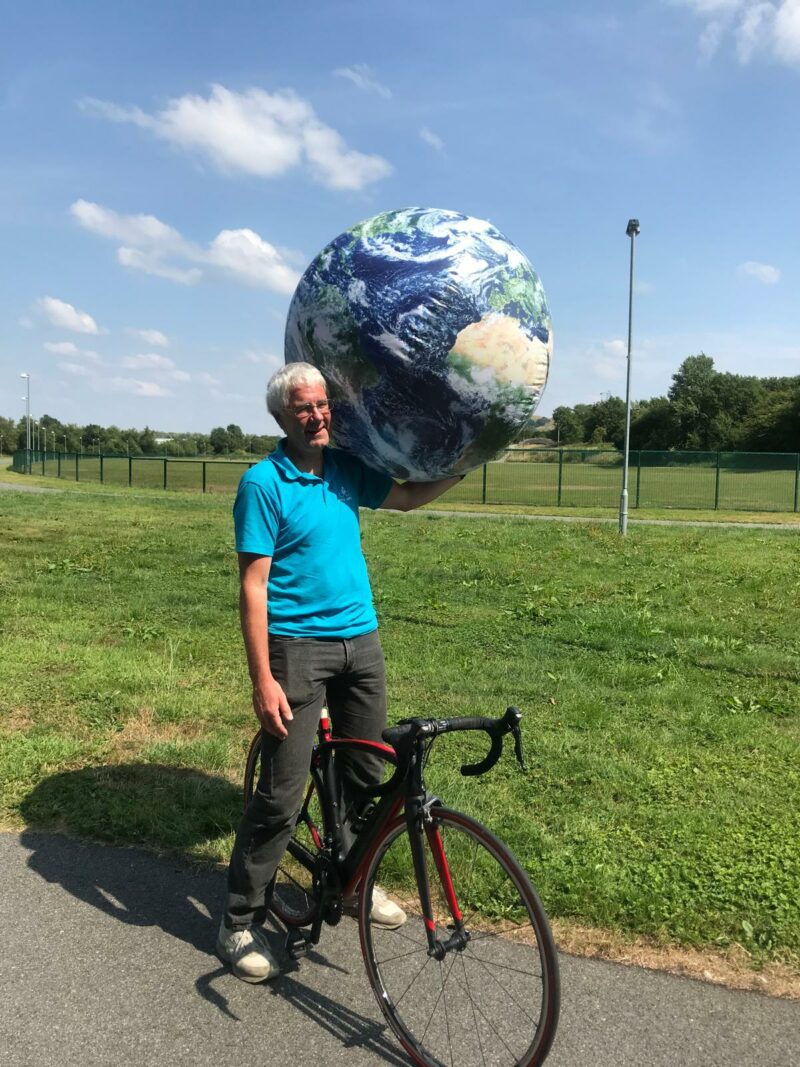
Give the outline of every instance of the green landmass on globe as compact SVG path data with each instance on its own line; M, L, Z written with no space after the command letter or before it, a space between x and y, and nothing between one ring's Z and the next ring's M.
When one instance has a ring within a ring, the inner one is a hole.
M552 348L551 320L542 284L524 254L488 222L440 209L410 208L374 216L344 232L316 257L299 282L286 319L286 362L305 361L316 365L326 379L335 405L334 433L337 445L359 456L367 464L401 479L428 480L464 473L499 455L533 415L547 379Z

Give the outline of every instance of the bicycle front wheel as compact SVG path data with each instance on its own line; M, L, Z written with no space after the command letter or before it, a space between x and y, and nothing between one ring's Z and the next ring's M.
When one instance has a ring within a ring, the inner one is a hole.
M412 860L409 836L404 818L392 826L377 848L365 876L359 907L361 944L369 981L389 1025L415 1063L423 1067L534 1067L544 1062L555 1034L559 1009L559 976L556 950L545 912L523 869L504 845L476 820L444 808L432 808L433 824L423 833L436 939L446 949L440 960L430 953ZM380 906L373 917L372 896L376 882L406 911L406 922L392 930L379 924Z

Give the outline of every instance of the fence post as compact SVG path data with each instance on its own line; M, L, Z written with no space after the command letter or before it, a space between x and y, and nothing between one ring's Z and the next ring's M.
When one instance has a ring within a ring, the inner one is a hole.
M99 465L100 483L104 485L104 455L100 453L99 460Z
M206 494L207 488L207 461L204 460L202 463L202 492Z
M168 461L166 457L164 457L163 464L163 487L166 491L168 482L168 472L167 474L168 466Z
M487 478L488 464L484 462L482 470L482 504L486 504L487 500Z
M637 469L636 486L635 507L638 509L640 505L640 493L641 471L641 449L637 451Z
M794 492L794 511L798 512L798 505L800 485L800 452L798 452L796 459L795 481Z
M42 471L42 475L46 477L46 452L41 453Z
M62 453L60 451L57 456L57 476L60 480L61 476L61 457Z
M559 449L558 485L557 488L557 506L561 506L562 500L563 467L563 449Z
M718 510L719 506L720 488L720 452L718 449L717 454L716 472L715 483L715 496L714 509Z
M75 481L78 482L79 480L79 454L76 450L75 457Z

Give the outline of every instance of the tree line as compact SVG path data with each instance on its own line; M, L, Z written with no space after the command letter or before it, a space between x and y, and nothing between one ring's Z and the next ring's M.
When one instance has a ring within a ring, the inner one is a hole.
M716 371L712 358L701 353L687 358L674 375L667 395L631 403L631 449L654 450L800 452L800 376L760 378ZM557 407L552 414L558 444L612 444L619 449L624 447L625 425L625 402L621 397L610 396L596 403Z
M271 435L246 434L237 424L214 428L209 434L160 434L148 427L143 429L121 428L113 425L105 427L95 423L84 424L63 423L55 417L45 414L38 421L39 427L37 435L32 419L32 447L41 451L92 454L195 456L248 455L263 456L275 448L278 438ZM0 416L0 451L7 453L26 449L26 421L24 417L16 421Z

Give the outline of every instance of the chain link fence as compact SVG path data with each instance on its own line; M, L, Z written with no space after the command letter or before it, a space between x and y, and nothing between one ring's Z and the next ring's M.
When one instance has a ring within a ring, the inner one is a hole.
M800 453L633 451L630 455L629 478L629 507L778 511L798 511L800 483ZM488 463L469 474L447 497L454 502L481 504L618 508L621 488L623 455L613 449L507 449L504 460ZM234 492L243 472L258 461L100 454L94 455L58 452L17 451L13 459L13 470L66 479L140 488L157 488L204 492Z

